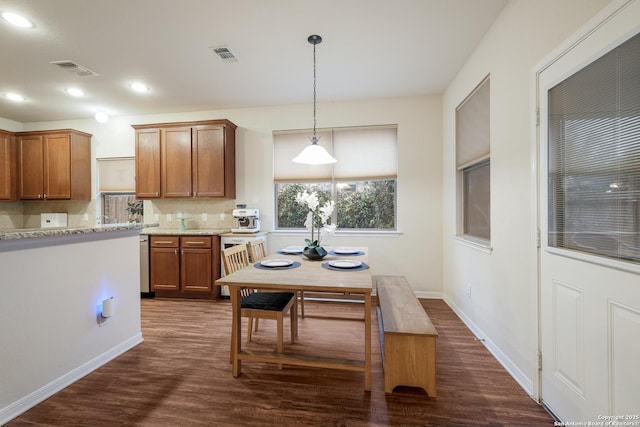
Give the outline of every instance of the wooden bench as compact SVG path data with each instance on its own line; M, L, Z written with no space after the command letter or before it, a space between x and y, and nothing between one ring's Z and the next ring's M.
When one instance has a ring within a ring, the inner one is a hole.
M384 381L385 393L391 393L396 386L402 385L423 388L430 397L436 397L436 345L437 331L405 278L401 276L376 276L374 280L377 291L378 306L377 310L379 326L384 374Z

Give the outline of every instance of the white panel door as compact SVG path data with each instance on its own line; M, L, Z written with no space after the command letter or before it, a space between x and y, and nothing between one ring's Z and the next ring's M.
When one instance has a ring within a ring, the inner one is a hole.
M540 348L542 359L540 382L540 396L544 404L564 421L601 421L608 415L638 416L640 412L640 370L638 364L640 357L640 265L636 263L617 261L576 251L548 247L548 195L549 183L547 178L548 90L640 31L640 0L624 3L621 8L600 21L576 44L553 61L539 74L538 91L540 112L539 145L539 216L541 241L540 254Z

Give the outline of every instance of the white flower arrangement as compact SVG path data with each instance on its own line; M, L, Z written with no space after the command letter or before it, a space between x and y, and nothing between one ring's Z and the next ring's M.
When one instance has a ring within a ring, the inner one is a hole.
M305 223L306 228L311 230L311 239L304 239L308 247L320 247L322 239L327 237L335 232L336 228L336 224L329 224L328 222L335 207L335 203L333 200L327 201L322 207L320 205L317 193L315 192L308 193L305 191L296 195L296 202L307 206L309 210Z

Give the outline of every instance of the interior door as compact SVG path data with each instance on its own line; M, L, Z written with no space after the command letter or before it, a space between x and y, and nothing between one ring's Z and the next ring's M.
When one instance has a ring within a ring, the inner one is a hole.
M539 141L539 166L540 277L540 348L542 364L540 378L540 396L543 403L563 421L600 421L606 415L638 416L640 397L640 371L637 364L640 351L640 263L621 261L579 250L563 248L549 242L556 238L548 232L553 231L554 211L557 207L550 186L549 169L549 90L640 31L640 1L626 3L602 19L601 25L552 61L539 73L538 92L540 114ZM640 104L634 114L640 117Z

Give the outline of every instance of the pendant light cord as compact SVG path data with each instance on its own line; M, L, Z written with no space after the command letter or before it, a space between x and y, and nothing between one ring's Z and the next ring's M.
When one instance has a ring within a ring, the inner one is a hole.
M312 142L315 144L317 143L316 132L316 45L314 42L313 47L313 113L314 121L313 134L313 138Z

